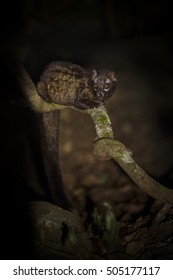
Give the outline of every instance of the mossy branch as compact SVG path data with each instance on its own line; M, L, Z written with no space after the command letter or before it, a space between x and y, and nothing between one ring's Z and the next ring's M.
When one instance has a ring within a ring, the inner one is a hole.
M97 140L94 144L94 154L98 159L103 160L114 159L129 176L139 187L152 197L161 201L164 203L173 204L173 190L166 187L166 186L162 185L149 176L134 160L132 157L132 152L125 147L122 143L117 140L112 139L113 134L110 121L104 106L103 107L88 110L88 112L91 116L94 123L97 136ZM104 122L101 121L104 120Z
M95 140L102 138L107 138L114 139L114 136L111 125L111 122L107 113L106 107L103 105L100 106L100 107L93 109L88 109L87 111L88 113L91 117L93 121L95 127L96 133L96 138Z
M153 179L133 160L132 156L132 152L127 149L123 144L118 141L113 139L114 137L112 129L110 120L104 105L103 105L98 108L88 109L87 112L91 117L93 121L95 128L97 137L94 146L94 154L98 159L103 160L114 159L129 176L139 187L152 197L161 201L168 204L173 204L173 191L165 186L162 185ZM63 109L65 107L58 104L45 102L38 94L35 86L28 74L22 65L18 65L17 69L16 69L19 82L22 90L32 109L38 112L47 112L59 109Z

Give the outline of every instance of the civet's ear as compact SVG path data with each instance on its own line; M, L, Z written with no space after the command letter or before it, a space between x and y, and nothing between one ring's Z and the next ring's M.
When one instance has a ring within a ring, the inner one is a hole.
M118 80L118 79L115 72L113 71L109 71L108 73L108 77L115 82L119 81Z
M92 69L92 79L95 79L96 78L98 74L97 75L97 70L96 69Z

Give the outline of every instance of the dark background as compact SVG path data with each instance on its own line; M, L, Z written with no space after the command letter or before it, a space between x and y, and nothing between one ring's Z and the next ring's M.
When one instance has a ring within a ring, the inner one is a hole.
M1 121L1 220L2 243L5 239L5 249L0 253L7 258L16 258L19 251L19 256L27 255L27 251L25 239L27 235L27 225L26 216L23 212L23 202L27 199L36 199L44 197L43 191L38 187L37 174L35 174L34 157L30 152L30 141L34 133L34 120L29 109L21 105L22 95L14 78L6 65L6 58L12 56L17 53L33 80L37 81L44 67L48 62L57 59L70 61L85 66L95 65L115 69L119 77L119 86L116 94L108 104L109 112L117 138L134 151L134 157L150 175L170 187L173 182L173 158L172 154L173 142L173 127L172 123L173 111L173 97L172 72L173 68L172 45L172 15L169 1L133 1L93 0L35 1L30 0L26 1L6 1L1 3L0 20L1 66L0 70L1 84L1 103L0 107ZM102 203L106 199L114 205L116 201L111 201L112 193L106 195L104 187L118 185L117 175L125 176L117 167L117 172L108 162L108 166L94 162L91 154L93 138L89 140L88 147L81 144L87 142L88 134L94 136L93 128L90 128L86 116L81 125L76 112L62 117L62 163L65 185L73 199L78 201L79 210L84 208L84 195L81 199L74 195L75 186L96 186L96 192L90 193L96 204ZM78 130L79 125L86 128L72 140L76 146L68 152L69 127L74 131ZM130 212L128 221L132 222L132 215L138 217L147 213L145 206L141 209ZM129 211L128 207L123 211L115 206L117 213L119 219ZM101 189L97 180L101 174L106 174ZM96 178L92 178L85 182L84 177L89 178L91 170L95 170ZM85 166L83 170L80 165Z

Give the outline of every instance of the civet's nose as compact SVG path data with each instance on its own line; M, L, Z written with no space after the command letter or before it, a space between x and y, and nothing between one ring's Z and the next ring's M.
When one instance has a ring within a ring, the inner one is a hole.
M103 99L104 96L104 92L102 90L98 90L96 93L97 98L102 99Z

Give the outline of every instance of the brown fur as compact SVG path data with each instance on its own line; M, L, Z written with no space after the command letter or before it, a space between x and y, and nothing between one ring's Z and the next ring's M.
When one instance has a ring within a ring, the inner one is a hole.
M39 82L37 85L37 89L39 94L45 101L59 104L67 106L73 106L80 109L85 109L98 106L103 103L105 99L109 98L113 93L116 87L117 79L114 71L110 71L103 69L97 70L93 69L88 71L84 69L78 65L67 62L61 62L55 61L47 66L41 77ZM96 84L100 91L104 86L108 78L111 85L109 91L104 91L100 94L94 86L92 86Z

